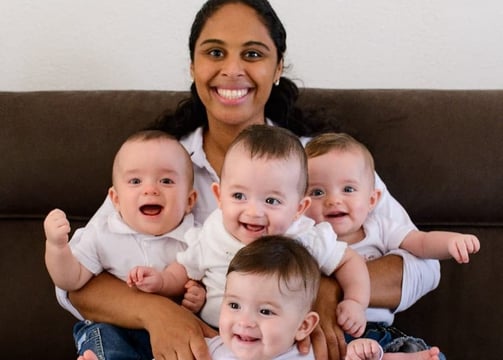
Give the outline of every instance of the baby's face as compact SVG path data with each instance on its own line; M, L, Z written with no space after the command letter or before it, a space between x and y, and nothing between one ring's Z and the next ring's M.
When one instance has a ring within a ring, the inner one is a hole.
M312 204L306 212L306 215L314 219L317 223L325 221L329 222L340 239L345 240L345 237L360 231L365 220L377 201L372 180L372 172L367 165L363 156L360 151L347 151L333 150L322 155L308 159L309 184L307 193L312 198Z
M113 202L125 222L133 229L138 232L153 235L159 235L169 232L178 226L186 213L190 211L195 200L187 169L188 164L183 154L183 149L179 143L174 140L164 139L132 141L124 144L117 155L114 167L114 187L109 191Z
M271 359L281 354L294 344L295 338L301 335L298 329L305 325L304 320L309 310L309 306L306 302L304 296L292 291L286 286L279 288L280 284L276 276L266 276L259 274L250 274L235 272L231 272L227 277L225 293L221 307L219 327L221 337L226 346L230 349L237 358L243 360ZM261 288L257 292L257 286Z
M236 238L245 244L249 244L259 237L265 235L284 234L295 219L303 212L310 200L299 193L299 181L301 174L301 166L298 160L293 158L285 159L250 158L249 152L244 150L240 147L234 147L226 156L221 182L214 191L223 214L224 227Z

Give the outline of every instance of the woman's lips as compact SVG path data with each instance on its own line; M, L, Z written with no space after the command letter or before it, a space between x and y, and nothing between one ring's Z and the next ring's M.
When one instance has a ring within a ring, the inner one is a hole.
M217 94L223 98L230 100L234 100L239 99L244 97L249 93L249 89L248 88L238 89L229 89L217 88L216 90Z

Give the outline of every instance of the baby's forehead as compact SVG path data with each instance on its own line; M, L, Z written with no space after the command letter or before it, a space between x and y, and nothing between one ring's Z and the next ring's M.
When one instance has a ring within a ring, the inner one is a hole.
M226 154L224 160L224 164L229 161L237 159L247 161L264 161L282 163L289 164L293 164L297 163L300 167L303 161L295 152L291 152L280 154L264 151L253 151L250 146L242 143L239 143L230 148Z
M192 161L184 148L177 140L163 137L161 138L136 138L130 139L124 142L116 154L113 164L113 172L121 171L132 166L137 166L141 164L152 166L152 164L159 168L164 168L172 170L177 168L177 171L184 172L190 177L192 172ZM153 151L152 157L144 157Z

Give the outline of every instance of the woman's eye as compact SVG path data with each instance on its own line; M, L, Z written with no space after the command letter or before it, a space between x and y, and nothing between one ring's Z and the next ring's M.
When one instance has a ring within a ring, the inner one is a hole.
M233 198L237 200L241 200L245 199L245 197L243 193L234 193L232 196Z
M320 197L324 195L324 191L320 189L314 189L309 192L309 196L314 197Z
M267 198L265 202L267 203L265 204L274 205L278 205L282 203L277 199L273 198Z
M245 53L244 56L247 59L257 59L262 58L262 54L256 51L254 51L250 50Z
M356 189L354 187L350 186L345 186L344 188L344 192L347 193L351 193L356 191Z
M172 179L168 178L164 178L159 181L163 184L174 184L174 181Z
M223 51L222 51L218 49L213 49L209 51L208 54L213 57L219 58L223 56Z
M141 180L138 178L132 178L134 179L130 179L128 183L131 184L136 185L141 183Z

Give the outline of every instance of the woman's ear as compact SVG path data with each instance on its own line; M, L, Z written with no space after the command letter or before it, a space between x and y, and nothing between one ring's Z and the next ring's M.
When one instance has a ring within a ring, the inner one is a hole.
M299 326L295 335L295 339L296 341L300 341L304 339L309 336L314 329L318 324L319 320L319 314L313 311L309 311L305 316L303 320Z
M190 64L190 78L192 79L192 83L194 80L194 66L192 61Z
M221 196L220 187L219 183L215 183L217 182L213 183L212 182L211 189L214 195L218 205L219 208L221 204L220 198Z
M277 81L279 80L283 72L284 63L284 59L281 59L278 64L275 75L274 79Z

